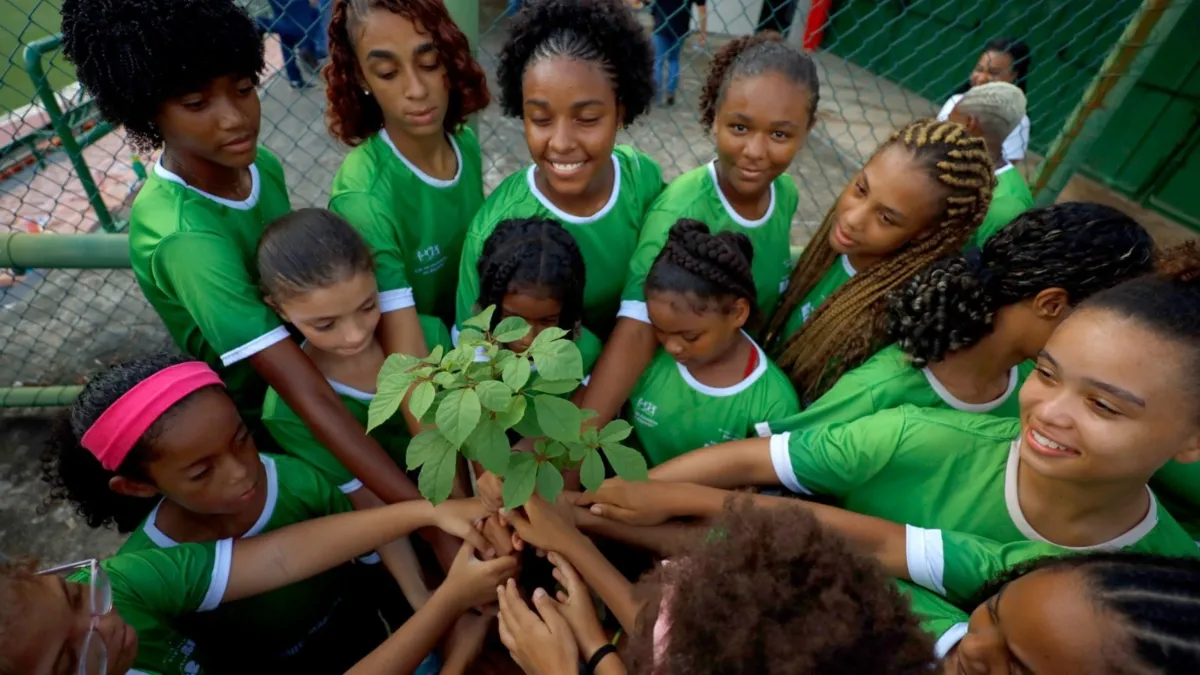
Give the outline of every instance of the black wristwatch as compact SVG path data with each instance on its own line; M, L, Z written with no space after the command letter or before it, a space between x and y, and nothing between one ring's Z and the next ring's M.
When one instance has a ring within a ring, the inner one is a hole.
M581 670L581 675L594 675L595 670L603 659L612 654L617 654L617 649L613 644L609 643L602 646L591 656Z

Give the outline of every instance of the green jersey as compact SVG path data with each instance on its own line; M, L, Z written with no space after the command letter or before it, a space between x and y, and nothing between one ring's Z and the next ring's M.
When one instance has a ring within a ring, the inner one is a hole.
M941 597L925 589L903 580L896 580L897 585L902 594L909 599L912 611L921 620L921 628L935 639L934 653L938 660L942 660L966 633L969 619L968 614Z
M145 297L158 313L176 344L186 353L216 368L245 418L256 421L266 384L245 360L290 336L273 310L264 303L257 284L255 258L258 241L267 223L291 211L281 164L272 153L261 147L251 168L252 190L246 201L231 201L197 190L163 167L161 158L134 201L130 217L129 239L132 268Z
M346 495L363 488L363 484L314 436L305 422L279 395L273 388L269 388L263 402L263 424L274 439L287 453L308 463ZM406 450L411 437L403 415L397 414L369 433L403 470L405 466ZM357 421L365 428L368 422L368 410L376 392L363 391L346 384L327 378L330 385ZM418 315L428 349L439 345L446 349L451 349L450 334L438 318Z
M1180 557L1200 557L1200 549L1150 494L1150 511L1157 513L1157 523L1143 531L1133 531L1103 545L1078 548L1061 547L1042 541L1021 541L1002 543L969 534L908 526L906 534L906 551L909 576L916 583L956 602L963 602L972 598L990 581L1018 564L1041 557L1067 555L1092 551L1122 551Z
M787 285L792 266L790 255L790 237L791 221L798 204L798 190L792 177L785 173L776 178L770 186L770 201L766 213L758 220L747 220L734 210L719 187L714 161L680 176L670 183L653 203L646 217L626 278L619 315L649 323L643 287L650 269L666 243L670 228L681 218L694 219L706 224L713 232L732 231L746 235L751 241L754 249L752 269L757 295L757 305L765 315L770 315Z
M942 409L919 408L908 404L848 423L805 429L771 437L771 455L780 482L795 492L826 494L838 498L845 509L919 527L963 532L1005 543L1024 540L1048 542L1028 523L1017 496L1021 420ZM1153 506L1141 523L1102 547L1117 548L1142 539L1169 515ZM1166 533L1183 533L1173 520Z
M380 309L384 312L415 306L419 313L435 315L448 323L453 321L458 268L468 226L483 202L481 151L476 134L466 126L449 140L457 156L458 170L454 177L446 181L429 176L398 151L384 129L350 152L341 165L332 184L329 208L351 222L373 249L380 292Z
M980 246L988 239L1022 213L1034 206L1033 196L1025 180L1012 164L1006 164L995 172L997 181L989 207L980 226L971 236L970 243Z
M856 271L850 263L848 256L841 254L825 274L790 315L785 325L784 338L790 337L798 331L816 309L830 296L856 275Z
M883 410L907 404L929 408L950 408L963 411L1015 418L1019 416L1018 390L1035 366L1034 362L1026 361L1010 369L1008 385L1003 395L988 403L968 403L957 398L940 382L929 368L916 368L898 346L891 345L879 351L860 366L843 375L825 394L801 412L789 418L771 421L762 435L778 434L807 427L819 427L835 423L850 422Z
M509 219L539 217L558 220L577 242L586 266L586 283L584 292L585 324L599 335L606 336L614 323L630 260L633 254L647 209L663 188L661 169L653 159L629 146L616 146L612 155L614 174L613 190L607 203L596 213L587 217L574 216L559 209L538 189L535 181L536 165L509 176L489 196L468 229L460 267L457 297L457 325L470 318L477 304L480 286L477 267L484 243L500 222Z
M1150 484L1170 512L1200 545L1200 462L1184 464L1173 460L1155 474Z
M776 419L799 411L799 404L795 390L788 378L766 356L758 345L752 343L758 360L750 374L737 384L726 387L714 387L698 382L683 364L676 362L663 348L659 349L631 392L629 415L638 441L652 467L697 448L753 436L757 425L768 419Z
M232 560L232 539L211 542L183 544L166 549L150 549L120 554L99 564L110 580L114 607L123 620L134 629L138 637L138 650L131 675L139 673L165 675L201 675L204 671L202 653L198 652L196 643L179 632L177 622L189 614L210 612L220 606L230 576Z
M216 607L206 607L214 611L186 615L177 622L181 631L205 647L207 654L212 651L211 645L219 645L222 653L232 655L243 653L270 657L288 653L299 648L306 637L323 625L340 601L346 582L344 568L336 568L303 581L257 596ZM266 501L260 517L242 537L249 537L315 518L350 511L352 507L346 497L306 463L292 457L260 455L266 473ZM120 549L118 554L175 547L178 543L158 528L156 522L161 501Z

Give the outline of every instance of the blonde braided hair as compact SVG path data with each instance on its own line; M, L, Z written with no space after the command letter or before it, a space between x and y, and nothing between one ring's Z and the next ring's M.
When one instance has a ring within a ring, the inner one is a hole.
M909 149L931 177L947 188L939 218L891 256L866 270L861 271L823 302L797 332L785 340L776 360L793 381L803 401L813 401L825 392L843 373L861 364L879 345L886 328L886 295L928 264L942 256L961 249L986 215L995 182L992 164L983 139L972 136L959 124L923 118L907 124L876 150L875 155L898 143ZM766 342L770 347L779 342L788 318L834 263L838 254L830 247L829 236L835 221L835 208L830 209L792 273L789 286L767 327Z

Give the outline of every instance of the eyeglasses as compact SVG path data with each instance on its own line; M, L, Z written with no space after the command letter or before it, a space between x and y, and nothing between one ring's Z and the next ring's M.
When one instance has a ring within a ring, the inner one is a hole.
M94 558L39 571L37 575L68 575L72 572L86 571L88 575L87 582L77 582L88 587L90 607L91 623L79 653L79 662L78 675L107 675L107 647L98 632L100 619L111 612L113 608L111 584L107 575Z

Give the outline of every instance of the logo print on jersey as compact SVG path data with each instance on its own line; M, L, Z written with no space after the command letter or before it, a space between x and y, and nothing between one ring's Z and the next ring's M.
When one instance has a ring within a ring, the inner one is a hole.
M416 270L416 274L427 275L432 274L444 267L447 261L440 248L440 245L434 244L417 250L416 255L419 265Z
M647 427L652 427L657 426L658 422L653 418L657 411L657 406L653 403L643 398L639 398L636 403L634 415L635 421Z

